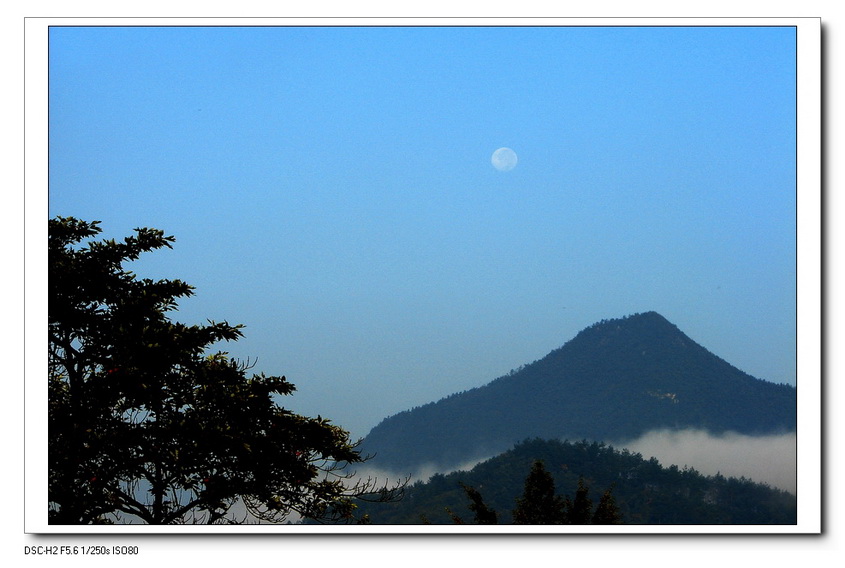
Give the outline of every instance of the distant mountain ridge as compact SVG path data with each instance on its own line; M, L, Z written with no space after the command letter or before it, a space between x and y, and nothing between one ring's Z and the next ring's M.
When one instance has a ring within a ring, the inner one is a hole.
M372 466L404 474L429 465L443 470L471 460L498 454L527 438L589 439L599 441L631 440L651 430L694 428L720 433L729 431L746 434L766 434L796 430L796 388L767 382L748 375L703 348L655 311L595 323L543 358L484 385L384 419L366 436L360 449L375 456Z
M524 479L535 460L540 460L556 482L556 494L572 497L580 477L590 489L588 497L596 504L603 490L611 489L624 524L792 524L796 523L797 503L795 495L742 477L706 476L689 467L662 466L656 458L645 459L641 454L616 449L599 442L567 442L534 439L521 442L506 452L478 464L470 470L434 475L427 481L419 480L407 487L404 499L391 503L361 503L359 513L369 515L372 524L453 524L452 514L456 514L466 523L473 523L473 513L468 509L469 499L460 485L471 486L480 491L487 506L497 511L499 524L511 524L515 499L524 492Z

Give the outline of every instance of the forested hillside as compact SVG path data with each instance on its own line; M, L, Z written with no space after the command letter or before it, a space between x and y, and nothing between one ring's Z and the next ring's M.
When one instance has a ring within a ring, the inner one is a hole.
M474 523L474 515L469 506L471 501L462 485L476 489L488 507L496 512L499 524L510 524L517 499L523 493L525 480L535 460L540 460L554 479L558 495L574 499L580 478L589 490L588 496L595 508L605 490L610 489L624 524L792 524L796 522L796 497L788 493L747 479L726 478L720 475L704 476L690 468L664 467L654 458L646 460L639 454L618 450L598 442L568 442L534 439L522 442L503 454L479 464L470 470L435 475L426 482L419 481L408 487L403 500L393 503L364 504L359 511L360 516L366 514L372 524L452 524L457 516L465 525Z
M796 430L796 388L772 383L749 376L697 344L659 314L650 312L596 323L547 356L479 388L457 393L435 402L400 413L384 420L365 437L361 450L374 455L373 466L402 474L433 466L445 471L461 463L501 453L525 438L620 441L633 439L650 430L694 428L716 433L729 431L754 435Z

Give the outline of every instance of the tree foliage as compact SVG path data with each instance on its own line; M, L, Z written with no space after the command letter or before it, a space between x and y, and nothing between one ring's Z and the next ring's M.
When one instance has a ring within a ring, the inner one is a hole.
M193 288L180 280L140 279L123 265L150 251L171 246L175 239L158 230L141 228L121 242L109 240L82 242L100 233L99 223L59 217L49 221L49 519L52 524L80 524L136 520L152 524L241 522L245 520L278 522L297 517L333 521L354 519L355 499L391 500L400 497L403 485L378 487L371 479L351 484L348 466L365 461L346 431L324 419L299 416L277 405L278 397L292 394L296 388L283 376L247 375L252 365L232 359L223 351L208 353L214 343L240 339L242 326L209 320L207 325L184 325L168 318L180 299L193 295Z
M508 451L478 464L470 470L435 475L426 481L418 481L407 487L404 498L400 502L376 505L362 504L360 510L369 513L373 524L416 524L423 514L431 524L449 524L452 520L443 513L445 506L458 513L472 503L462 485L476 488L482 493L484 506L497 512L499 524L511 524L516 499L524 495L526 475L536 460L542 460L545 469L553 475L557 494L576 501L579 478L585 488L604 488L602 493L591 493L593 502L592 524L614 524L618 522L641 525L795 524L797 511L796 497L788 492L746 479L703 475L691 467L662 466L656 458L644 459L641 454L616 449L600 442L531 439L521 442Z
M498 517L496 511L486 505L480 492L474 488L460 483L461 486L471 501L468 507L474 514L474 519L477 524L498 524Z
M545 468L541 460L535 460L527 477L523 495L516 500L517 505L513 512L513 523L534 525L549 524L621 524L621 515L612 496L612 488L606 490L595 513L593 512L592 501L589 497L589 487L585 484L584 477L579 477L574 499L564 498L556 494L555 482L552 476Z
M565 499L565 520L567 524L592 524L592 500L588 497L589 489L585 484L583 477L579 477L577 489L573 500Z
M533 465L525 481L523 495L516 500L516 507L513 511L513 524L526 524L530 525L545 524L563 524L567 521L566 504L563 498L555 494L555 485L553 477L545 468L542 461L536 460Z
M592 518L592 524L622 524L622 517L620 511L612 492L614 487L612 487L605 490L597 506Z

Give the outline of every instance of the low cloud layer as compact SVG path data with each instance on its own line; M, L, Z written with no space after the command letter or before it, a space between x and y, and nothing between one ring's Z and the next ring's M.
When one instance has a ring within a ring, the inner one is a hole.
M659 430L652 431L637 439L625 442L610 442L611 446L618 450L625 448L632 452L639 453L646 459L654 457L665 467L675 464L679 467L690 466L703 475L711 476L719 473L726 477L742 477L796 494L796 433L766 436L751 436L732 433L715 435L702 430ZM428 480L434 473L469 469L485 459L477 459L446 470L432 466L422 466L412 473L411 482ZM379 470L368 465L358 468L356 479L371 477L376 478L378 482L395 482L403 477L394 472Z
M678 431L660 430L650 432L636 440L610 444L617 449L626 448L633 452L637 452L647 459L654 457L664 466L675 465L692 467L704 475L713 475L719 473L726 477L745 477L795 494L797 485L796 476L796 433L770 436L751 436L736 434L714 435L702 430L688 430Z

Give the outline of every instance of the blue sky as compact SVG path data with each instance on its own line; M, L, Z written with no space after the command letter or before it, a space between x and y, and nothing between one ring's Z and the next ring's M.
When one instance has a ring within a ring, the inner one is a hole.
M322 414L360 437L389 415L484 383L543 356L595 321L655 309L712 352L756 377L796 384L796 209L795 30L790 27L346 27L211 28L55 27L50 30L49 214L101 220L106 236L120 238L139 226L157 227L176 237L175 249L150 254L135 266L141 275L185 280L198 288L173 317L186 322L225 320L246 325L244 340L223 347L237 357L259 359L255 371L286 375L299 389L284 405L307 415ZM491 166L491 153L506 145L520 156L516 168L504 173Z

